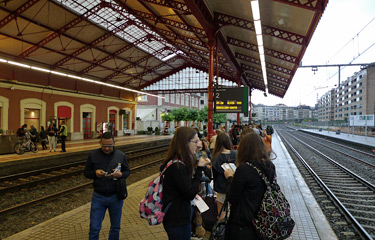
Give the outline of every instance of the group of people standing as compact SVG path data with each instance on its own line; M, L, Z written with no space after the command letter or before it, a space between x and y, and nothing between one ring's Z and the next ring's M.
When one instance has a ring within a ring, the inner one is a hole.
M18 137L22 138L26 138L27 132L28 134L29 132L31 141L35 142L35 144L38 140L38 136L39 138L39 142L40 142L42 146L42 150L48 149L47 148L47 143L49 146L50 152L54 151L56 153L57 137L60 137L61 141L61 152L66 152L66 144L65 146L66 139L68 135L68 130L66 124L65 126L65 121L62 120L58 130L55 124L51 122L46 130L45 130L44 126L41 126L41 129L39 133L39 137L38 134L37 129L32 125L31 124L30 129L31 130L27 129L27 124L23 124L17 131L17 133Z
M165 171L163 183L163 207L171 204L165 214L163 224L169 240L177 240L191 239L193 210L194 206L193 202L199 192L203 176L207 175L207 169L212 170L212 175L214 190L216 194L217 209L218 215L225 201L230 202L230 212L227 229L227 239L258 239L252 221L258 210L263 196L266 190L266 186L254 168L245 163L250 163L262 170L271 182L275 177L275 167L270 158L271 148L266 145L262 135L250 128L243 129L239 134L238 151L232 150L233 144L229 135L223 131L217 131L213 151L208 150L204 138L200 139L197 132L193 128L185 127L180 127L176 131L171 143L167 156L162 164L161 169L172 159L178 159L183 163L175 163ZM224 170L222 166L225 163L234 163L237 168L236 173L231 169ZM202 149L209 152L205 157L198 154ZM223 210L219 219L224 217L225 213ZM211 159L206 156L210 155Z
M198 194L202 194L202 182L213 180L214 191L216 195L217 209L218 215L225 201L230 203L230 212L225 239L258 239L252 221L258 210L263 196L266 190L266 185L255 170L249 163L261 169L271 182L275 177L275 167L270 158L269 152L273 150L265 144L260 134L249 128L241 130L238 150L232 150L233 144L229 135L224 131L218 131L212 151L210 151L208 142L193 127L178 127L170 144L168 152L160 167L161 172L172 160L176 160L163 172L163 210L165 214L163 221L164 228L170 240L189 240L192 236L192 219ZM94 192L92 198L90 216L90 228L89 239L98 239L99 234L106 210L109 210L111 225L108 239L119 239L121 216L123 201L117 197L116 180L128 177L130 173L125 154L115 148L115 142L111 133L107 132L101 136L100 143L101 147L90 154L86 164L84 175L88 178L93 179ZM237 168L235 172L231 169L223 170L222 163L234 163ZM117 165L121 166L119 171L115 170ZM206 189L204 193L209 193L210 189Z

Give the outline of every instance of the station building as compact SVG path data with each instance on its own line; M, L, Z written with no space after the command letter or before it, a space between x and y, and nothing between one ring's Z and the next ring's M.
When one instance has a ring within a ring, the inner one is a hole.
M134 134L135 115L136 103L135 98L136 94L132 92L84 82L85 81L75 81L66 76L55 75L32 69L28 69L20 66L0 63L0 127L4 133L10 135L14 134L19 127L24 124L33 125L39 131L42 126L48 127L49 123L54 123L58 126L61 121L65 119L68 130L68 140L75 140L96 138L101 131L112 130L115 136L121 136L130 131Z

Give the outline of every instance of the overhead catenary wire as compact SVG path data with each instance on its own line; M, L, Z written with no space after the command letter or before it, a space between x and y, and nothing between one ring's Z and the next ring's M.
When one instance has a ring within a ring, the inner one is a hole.
M359 39L360 35L363 31L369 27L372 22L375 22L375 17L374 17L357 33L342 47L325 63L327 64L342 51L343 51L345 47L347 47L350 43L354 41L355 38ZM375 40L371 45L361 52L358 51L358 53L356 57L355 55L352 60L348 63L352 63L373 47L375 44ZM326 83L334 77L340 72L338 71L336 71L332 74L334 75L329 75L328 79L321 84L324 84ZM341 71L346 68L346 66L342 66L340 69L340 71ZM359 50L359 40L358 42L358 50Z

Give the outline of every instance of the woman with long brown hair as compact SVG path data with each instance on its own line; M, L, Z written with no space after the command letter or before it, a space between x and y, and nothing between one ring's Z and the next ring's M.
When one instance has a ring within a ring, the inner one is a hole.
M213 172L214 190L217 194L216 197L218 212L219 213L221 209L225 199L226 191L226 180L224 174L224 169L222 168L222 164L227 163L234 163L236 158L236 151L231 150L232 144L229 135L225 133L219 133L217 137L215 146L214 150L212 154L212 168ZM226 212L223 212L219 219L223 218Z
M272 183L276 176L275 167L270 159L264 143L261 137L256 132L250 132L243 136L238 148L236 163L237 168L235 174L230 170L226 170L224 173L227 180L227 199L231 205L229 218L226 233L228 237L227 239L234 239L238 240L243 239L258 239L252 221L259 210L261 201L266 190L266 186L264 182L260 177L257 171L252 165L258 168L266 175L267 179Z
M161 166L161 170L165 168L171 160L178 160L178 161L169 166L164 173L163 184L163 208L164 212L168 206L168 208L164 217L163 224L170 240L189 240L191 236L191 228L192 206L191 201L194 199L198 192L204 167L211 161L201 157L197 163L195 155L197 150L197 145L200 140L195 130L190 127L181 127L177 129L169 147L167 155Z

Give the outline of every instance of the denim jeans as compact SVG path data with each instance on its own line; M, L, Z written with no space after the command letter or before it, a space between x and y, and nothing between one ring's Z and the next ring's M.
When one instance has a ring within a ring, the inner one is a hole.
M165 231L167 232L168 238L170 240L190 240L191 238L191 224L188 224L188 225L180 227L170 227L168 228L164 226Z
M116 194L108 197L94 192L92 198L90 214L90 225L89 240L98 240L100 231L102 226L102 222L105 216L106 209L108 209L110 218L111 226L108 239L111 240L118 240L119 238L121 218L122 212L123 200L119 200Z

